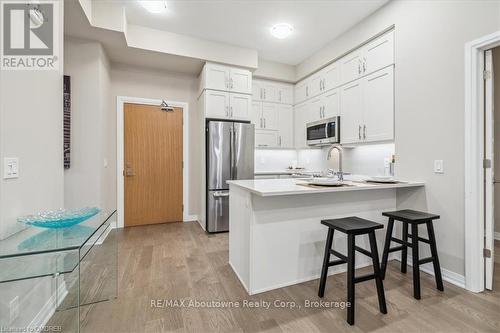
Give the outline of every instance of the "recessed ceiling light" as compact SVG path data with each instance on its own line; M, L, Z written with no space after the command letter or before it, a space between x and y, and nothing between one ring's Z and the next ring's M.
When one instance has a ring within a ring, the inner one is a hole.
M166 1L160 0L138 0L138 1L142 7L143 7L148 11L152 13L158 14L166 11L167 9L167 5Z
M290 24L286 23L278 23L280 24L275 24L271 29L271 34L275 37L279 39L283 39L287 37L293 32L293 28Z

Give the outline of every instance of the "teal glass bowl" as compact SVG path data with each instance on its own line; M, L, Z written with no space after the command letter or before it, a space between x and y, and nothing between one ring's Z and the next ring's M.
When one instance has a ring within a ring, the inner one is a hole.
M53 211L40 212L34 215L23 216L18 218L18 222L28 225L45 228L57 229L58 228L66 228L80 223L96 215L100 212L100 209L93 207L87 207L79 209L61 209Z

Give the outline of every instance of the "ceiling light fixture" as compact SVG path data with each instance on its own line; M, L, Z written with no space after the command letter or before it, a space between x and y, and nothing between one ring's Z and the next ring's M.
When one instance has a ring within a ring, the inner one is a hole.
M159 14L165 12L167 9L167 5L166 1L158 0L138 0L139 4L143 7L148 11L152 13Z
M280 24L276 24L271 28L270 32L275 38L282 39L286 38L293 33L293 28L290 24L286 23L278 23Z

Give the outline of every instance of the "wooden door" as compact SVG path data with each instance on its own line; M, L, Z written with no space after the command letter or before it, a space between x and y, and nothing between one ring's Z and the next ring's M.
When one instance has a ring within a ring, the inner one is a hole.
M174 107L174 111L161 111L159 106L126 103L124 107L124 143L125 157L124 161L125 205L125 226L130 226L182 221L183 213L183 109Z

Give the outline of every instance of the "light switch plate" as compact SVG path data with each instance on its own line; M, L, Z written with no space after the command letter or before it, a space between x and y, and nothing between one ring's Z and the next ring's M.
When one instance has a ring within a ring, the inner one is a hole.
M19 162L18 158L6 158L8 157L4 158L4 179L9 179L18 178L19 176Z
M439 174L443 174L444 172L444 164L443 160L435 160L434 163L434 172Z

